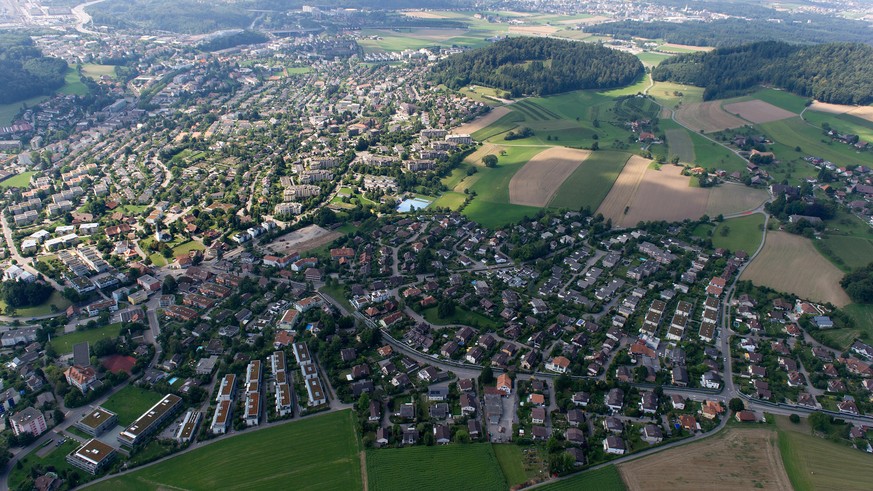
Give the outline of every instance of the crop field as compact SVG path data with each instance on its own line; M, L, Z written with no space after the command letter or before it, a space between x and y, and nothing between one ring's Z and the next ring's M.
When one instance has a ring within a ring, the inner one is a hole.
M51 344L57 353L61 354L72 353L74 344L87 341L92 345L101 339L109 337L117 337L122 329L122 324L117 323L93 329L73 332L56 337L51 340Z
M806 426L794 425L782 418L776 418L779 431L779 445L785 470L795 491L808 491L822 489L829 489L851 491L870 490L870 477L873 473L873 459L870 455L843 445L805 433Z
M597 212L602 214L606 217L619 217L623 215L625 210L631 204L649 166L651 161L638 156L632 156L627 161L623 169L615 181L608 194L597 209Z
M659 171L647 167L634 189L631 178L627 186L619 187L617 182L610 194L616 193L618 199L611 200L609 194L599 210L606 218L611 218L614 224L621 227L631 227L642 221L662 220L673 221L680 221L687 218L696 219L705 214L709 195L709 189L689 186L690 178L681 174L682 168L677 166L669 165L662 166Z
M510 203L521 205L543 207L548 204L566 179L590 156L590 151L557 147L554 147L539 153L530 160L517 172L513 175L509 185Z
M846 271L865 266L873 261L873 241L860 237L853 237L837 235L830 235L823 239L815 242L820 252L828 258L833 260L836 266Z
M777 434L771 430L762 428L732 428L705 440L671 449L617 466L629 491L671 490L676 491L691 490L755 489L791 491L792 487L780 456Z
M468 134L472 135L482 129L488 127L508 114L510 110L505 107L498 107L492 109L490 112L453 130L453 133L460 134ZM485 138L476 138L480 140Z
M105 401L101 406L108 410L115 412L118 416L118 423L122 426L128 426L156 403L161 400L162 394L152 391L130 385L125 387Z
M146 489L264 489L305 489L310 490L363 489L359 453L359 445L356 438L352 411L342 411L291 422L262 430L253 431L217 442L141 470L99 483L91 488L97 491L130 491Z
M468 164L478 165L478 172L472 176L466 177L453 191L460 192L467 188L478 194L465 208L463 213L471 219L485 226L495 227L520 220L525 216L533 216L538 212L539 208L516 205L511 205L509 199L509 184L514 174L529 160L544 149L543 147L501 146L494 145L488 152L498 155L504 150L506 155L500 155L498 166L494 168L487 168L481 165L481 157L478 151L467 158Z
M687 45L671 43L664 43L658 47L658 49L665 52L676 53L681 53L704 52L711 51L715 48L712 47Z
M763 232L764 216L759 213L755 214L726 220L718 224L712 235L712 242L714 247L719 248L724 248L734 252L742 250L750 255L756 252L763 238Z
M767 234L765 245L761 252L744 271L741 278L760 285L768 286L777 290L789 292L814 301L830 302L838 306L847 305L850 301L848 296L838 284L844 273L819 254L812 242L808 239L785 232L771 232Z
M563 480L546 484L539 488L546 491L570 491L585 490L608 491L624 491L628 489L623 481L622 476L613 464L599 469L591 471L586 471Z
M809 107L810 110L826 113L835 114L844 114L852 116L871 122L873 122L873 106L858 106L823 103L815 100Z
M692 130L697 131L701 130L706 133L720 131L731 128L736 128L747 124L745 121L723 110L721 106L721 101L710 101L690 104L683 104L676 112L675 116L677 121Z
M727 104L722 106L725 111L748 121L755 123L765 123L793 117L798 115L796 114L760 100L745 101Z
M427 489L486 489L490 490L507 489L507 484L491 445L487 444L472 444L470 445L424 446L395 449L384 449L367 452L368 489L372 491L381 491Z
M567 208L575 210L587 207L594 211L600 206L618 179L631 156L628 152L599 151L591 154L560 186L549 204L552 208ZM633 158L644 160L638 157Z
M706 213L711 217L715 217L720 214L725 215L743 212L754 209L768 200L769 194L767 190L758 188L753 188L737 183L726 182L710 189L709 199L707 203Z
M678 128L664 130L669 150L671 156L678 156L681 163L694 163L695 159L694 144L687 130Z
M858 152L848 145L832 142L823 134L821 129L805 122L798 117L757 125L778 144L773 145L774 152L779 160L786 160L786 156L797 155L798 162L803 155L812 155L836 162L850 162L873 166L873 155L869 152ZM802 149L802 154L798 154L793 150L796 145Z

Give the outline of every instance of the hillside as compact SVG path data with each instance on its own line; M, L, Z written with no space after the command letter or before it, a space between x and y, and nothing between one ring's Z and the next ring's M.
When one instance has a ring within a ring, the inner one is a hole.
M514 96L529 94L541 96L582 89L601 89L628 85L634 82L644 71L642 63L634 56L594 44L543 38L520 37L505 39L486 47L453 56L437 64L432 73L434 80L455 89L471 84L480 84L508 91Z
M704 87L704 101L735 96L757 85L771 85L804 96L831 103L867 105L873 101L873 47L861 44L837 43L808 46L800 46L777 42L759 42L738 47L717 49L711 52L682 55L664 61L651 72L655 81L667 81Z
M65 82L64 78L67 70L67 63L60 59L43 56L41 52L34 44L29 36L6 32L0 32L0 71L3 75L0 79L0 104L16 102L36 96L49 94L63 86Z

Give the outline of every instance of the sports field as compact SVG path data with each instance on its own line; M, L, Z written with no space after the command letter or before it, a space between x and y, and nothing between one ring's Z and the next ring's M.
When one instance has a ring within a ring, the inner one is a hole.
M767 233L765 245L762 251L743 272L741 279L751 281L756 284L768 286L777 290L793 293L801 297L817 301L830 302L838 306L847 305L851 300L838 284L844 273L819 254L809 239L785 232L776 232Z
M621 174L628 160L632 158L630 153L609 151L599 151L593 153L564 181L548 206L555 208L567 208L576 210L587 207L595 211L607 196ZM637 159L641 157L632 157Z
M870 478L873 474L873 457L858 450L809 434L808 425L794 425L782 417L777 417L777 423L780 449L785 468L795 491L829 490L854 491L869 490L871 486Z
M309 490L362 489L361 462L354 424L354 414L350 411L342 411L313 417L247 433L222 440L144 469L99 483L89 488L98 491L129 491L151 489L220 489L243 490L304 489Z
M553 147L539 153L531 159L517 172L513 175L509 185L510 203L520 205L544 207L550 202L566 179L589 157L591 151L557 147Z
M433 489L467 489L496 490L509 488L491 445L487 444L433 446L420 446L405 448L368 451L366 458L369 491L399 491Z
M548 491L569 491L586 490L609 491L624 491L628 489L622 479L622 477L614 465L610 465L600 469L583 472L560 481L546 484L537 489Z
M106 409L116 413L118 416L118 423L124 427L130 424L143 414L163 397L163 395L153 391L129 385L114 394L101 405Z
M101 339L118 336L122 328L122 324L118 323L87 330L73 332L52 338L51 344L57 353L62 354L72 353L74 345L81 342L88 341L92 345Z
M685 445L626 463L617 466L629 491L667 490L682 491L737 489L755 489L791 491L791 483L781 461L776 433L769 429L759 428L731 428L705 440Z
M764 218L763 214L757 213L752 215L729 219L719 223L712 235L712 242L714 247L727 249L733 252L740 251L744 251L750 255L755 253L759 247L763 237L763 233L762 229L764 222Z

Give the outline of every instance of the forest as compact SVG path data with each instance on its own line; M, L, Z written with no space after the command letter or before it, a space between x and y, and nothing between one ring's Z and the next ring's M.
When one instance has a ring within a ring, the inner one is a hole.
M233 32L220 36L216 36L196 46L203 51L217 51L232 48L237 46L264 43L270 39L266 36L258 32L246 30Z
M432 80L455 89L471 84L478 84L510 91L513 97L524 95L546 95L582 89L598 89L624 86L633 83L644 71L643 65L635 56L594 44L543 38L520 37L504 39L486 47L452 56L438 63L432 71Z
M0 79L0 105L15 102L37 96L50 94L64 85L64 79L67 68L67 63L61 59L45 57L35 45L29 36L10 32L0 32L0 71L3 75Z
M772 41L755 43L737 47L721 48L710 52L681 55L664 61L651 72L655 81L667 81L704 87L704 101L737 96L758 85L771 85L807 97L829 103L867 105L873 101L873 47L861 44L835 43L810 46L801 46Z
M776 23L761 19L748 20L735 18L721 19L709 22L690 22L680 23L660 21L651 22L629 21L610 22L586 27L584 31L601 35L611 35L620 39L629 39L636 37L651 39L661 39L670 43L699 46L726 47L767 40L811 44L838 42L853 42L873 44L873 32L865 22L822 16L817 16L809 22L797 23L790 21Z

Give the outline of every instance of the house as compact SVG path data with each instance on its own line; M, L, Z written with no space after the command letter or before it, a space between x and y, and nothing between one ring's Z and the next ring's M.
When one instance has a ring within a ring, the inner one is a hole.
M379 427L376 432L376 444L380 446L388 445L389 441L388 437L390 433L390 429L383 427Z
M756 422L757 418L753 412L748 410L743 410L736 413L735 417L738 422Z
M84 395L97 381L96 371L90 367L85 367L78 365L73 365L67 369L64 373L65 378L68 384L75 387L80 390Z
M609 416L603 420L603 426L606 430L617 434L621 433L624 429L624 423L619 419L615 417Z
M608 435L603 441L603 448L606 453L610 454L619 455L623 455L626 451L626 447L624 441L620 437L613 435Z
M647 424L642 431L642 439L650 444L655 444L660 443L663 439L663 433L660 427L653 424Z
M546 440L549 436L548 430L544 426L534 425L531 430L533 440Z
M563 356L558 356L547 362L545 366L547 370L559 373L566 373L570 365L570 360Z
M434 426L433 433L434 431L434 441L438 444L444 445L449 443L451 439L451 432L448 426L443 424L439 424Z
M584 433L581 429L575 428L568 428L564 434L566 440L572 444L579 445L584 445L586 441Z
M567 412L567 421L571 426L575 427L580 425L585 422L585 414L583 411L576 409L572 409Z
M619 388L613 388L607 393L606 400L606 404L608 408L612 411L617 412L621 411L623 407L624 395L623 391Z
M534 407L531 412L531 420L533 424L544 424L546 417L546 410L541 407Z
M416 430L414 426L410 426L403 431L402 440L402 445L413 445L417 443L419 438L419 434L417 430Z
M655 414L658 408L657 397L652 391L647 391L642 393L640 408L644 414Z
M684 397L678 394L673 394L671 397L671 404L673 409L684 410L686 405L686 401Z
M497 390L503 394L501 395L507 396L511 394L512 390L512 380L509 375L504 373L499 375L497 379Z
M722 377L716 372L711 370L704 373L701 377L701 385L706 388L713 389L718 389L722 382Z

